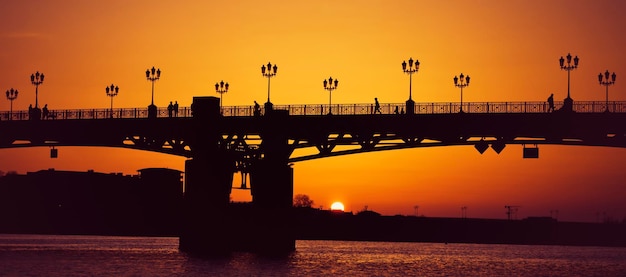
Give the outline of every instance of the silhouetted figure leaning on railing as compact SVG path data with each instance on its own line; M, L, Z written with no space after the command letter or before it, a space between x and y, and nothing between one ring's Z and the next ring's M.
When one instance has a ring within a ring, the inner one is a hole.
M45 104L42 110L42 117L43 119L47 119L49 114L49 110L48 109L47 104Z
M254 103L254 108L253 115L256 116L260 116L260 106L255 100Z
M553 94L551 94L548 98L547 100L548 104L548 110L546 111L550 112L554 112L555 108L554 103Z
M172 102L171 100L167 108L168 110L168 116L171 118L173 114L173 111L174 107Z

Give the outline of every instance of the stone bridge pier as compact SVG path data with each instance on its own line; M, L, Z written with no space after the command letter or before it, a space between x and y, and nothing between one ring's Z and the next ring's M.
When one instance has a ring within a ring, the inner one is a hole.
M271 254L286 254L295 250L295 237L292 226L293 170L288 163L290 153L285 132L281 132L279 127L267 127L261 135L263 140L261 147L264 157L253 163L250 174L250 183L253 202L248 205L230 203L230 196L235 168L234 155L220 143L221 137L220 128L219 97L194 97L194 102L192 106L195 136L191 142L193 157L185 163L185 188L183 212L183 222L179 244L179 250L194 254L222 255L234 251L247 251ZM265 126L281 126L268 121L280 120L288 115L277 112L260 119Z
M291 153L286 133L282 128L286 125L279 123L288 117L287 111L275 110L264 116L265 126L261 134L262 142L260 147L264 156L252 166L250 177L250 183L253 202L255 227L253 233L254 239L253 243L257 251L274 254L287 253L295 251L295 239L293 221L293 170L288 160Z

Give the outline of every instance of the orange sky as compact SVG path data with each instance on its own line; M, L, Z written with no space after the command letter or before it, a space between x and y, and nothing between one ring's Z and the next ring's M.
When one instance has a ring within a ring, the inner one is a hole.
M150 102L150 84L145 78L145 70L155 65L164 72L155 87L155 105L162 107L176 99L182 107L190 105L193 96L216 95L213 85L222 79L231 85L223 100L225 106L266 102L267 80L260 75L260 66L268 62L277 63L280 72L272 80L271 99L274 104L327 104L328 96L321 83L330 76L340 80L339 87L333 94L333 103L371 103L376 96L383 103L403 103L408 97L408 76L401 71L401 62L411 57L421 62L420 72L413 76L413 99L417 102L459 102L459 92L451 79L462 72L472 77L471 85L464 90L463 101L544 101L551 92L560 101L567 95L567 73L559 68L558 59L569 52L580 57L580 68L571 72L571 94L575 101L604 101L604 88L597 83L597 74L608 69L618 75L616 84L609 89L609 100L626 100L621 79L626 70L624 1L553 0L549 1L414 1L374 1L366 0L322 1L142 1L25 0L0 2L0 89L17 88L20 92L13 109L24 109L36 99L28 77L37 70L47 75L39 91L39 102L53 109L107 108L110 102L103 89L112 82L121 88L113 107L146 107ZM550 215L550 210L559 210L559 220L595 221L599 212L618 219L626 217L624 190L626 149L591 147L540 146L540 160L522 160L522 146L510 145L499 155L490 150L481 155L470 146L399 150L320 159L295 164L295 193L308 194L318 206L328 208L333 201L342 201L350 212L366 207L384 214L414 214L415 204L421 216L461 216L461 206L468 206L468 217L505 218L504 205L521 205L518 217ZM0 170L24 172L45 169L135 173L143 167L166 167L184 170L184 158L121 149L93 148L60 148L58 159L50 159L47 148L0 150ZM249 199L248 191L234 191L234 199ZM0 110L9 110L9 100L0 101Z

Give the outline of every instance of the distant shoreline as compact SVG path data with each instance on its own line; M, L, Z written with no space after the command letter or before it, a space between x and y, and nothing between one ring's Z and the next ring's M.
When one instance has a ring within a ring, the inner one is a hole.
M525 245L599 246L604 247L626 247L626 223L601 223L559 222L551 218L530 218L518 220L459 218L437 218L406 216L384 216L373 213L360 213L356 214L306 208L294 208L293 227L296 240L332 240L355 241L406 242L442 243L504 244ZM144 232L118 226L105 230L97 230L83 231L67 229L38 228L34 226L27 228L0 224L0 233L11 234L72 235L123 236L165 237L178 237L177 232ZM245 220L233 220L228 228L236 233L234 237L250 236L250 229ZM233 213L246 211L238 208Z

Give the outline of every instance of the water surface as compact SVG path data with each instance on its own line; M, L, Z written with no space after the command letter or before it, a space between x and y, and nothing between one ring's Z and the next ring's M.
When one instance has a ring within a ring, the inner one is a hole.
M227 257L217 258L198 258L178 251L178 238L87 236L25 235L0 235L0 276L7 276L404 276L626 276L626 248L593 247L459 244L331 241L297 241L295 252L284 258L269 258L250 253L234 253Z

